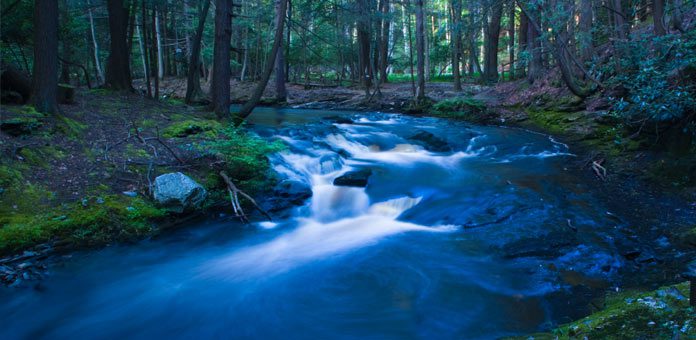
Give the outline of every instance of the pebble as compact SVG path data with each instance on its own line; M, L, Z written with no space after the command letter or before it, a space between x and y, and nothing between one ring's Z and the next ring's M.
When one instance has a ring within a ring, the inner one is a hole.
M646 324L651 327L657 324L653 321L650 321Z
M125 191L122 193L126 196L131 197L136 197L137 195L137 193L132 191Z
M105 202L103 198L102 197L98 197L96 200L96 203L99 204L104 204Z

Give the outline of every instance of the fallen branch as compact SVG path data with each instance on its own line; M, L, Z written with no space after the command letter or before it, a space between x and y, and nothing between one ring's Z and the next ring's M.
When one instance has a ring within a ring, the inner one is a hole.
M601 165L604 161L604 159L599 159L601 160L593 161L592 164L592 169L597 176L603 181L605 181L607 177L607 172L606 168Z
M241 206L238 195L241 195L250 201L254 206L260 212L267 218L272 221L272 217L264 210L260 207L252 197L237 188L229 177L224 171L220 171L219 173L227 185L231 203L236 217L239 217L243 222L248 223L249 221Z

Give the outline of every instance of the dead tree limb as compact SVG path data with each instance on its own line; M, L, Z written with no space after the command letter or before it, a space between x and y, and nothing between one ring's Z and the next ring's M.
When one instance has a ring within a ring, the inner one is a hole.
M244 197L251 202L253 206L267 218L272 221L272 217L256 203L256 201L250 196L236 187L225 171L218 172L225 182L228 188L228 192L230 196L230 200L236 217L239 217L243 222L248 223L249 221L241 206L238 195L240 195Z

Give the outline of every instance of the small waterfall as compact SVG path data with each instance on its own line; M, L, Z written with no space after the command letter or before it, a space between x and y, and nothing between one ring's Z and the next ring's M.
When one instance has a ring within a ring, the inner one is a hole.
M421 146L399 142L391 149L383 151L373 145L365 145L351 139L360 135L347 128L344 134L330 134L324 138L314 137L315 145L328 145L328 148L320 149L315 146L308 149L282 152L276 159L275 169L282 175L295 180L303 181L311 186L313 195L309 204L309 217L297 218L298 227L270 241L237 251L222 259L217 260L210 271L224 277L239 278L248 275L282 272L311 261L373 244L383 237L407 231L439 232L456 230L454 226L429 227L396 220L401 214L419 204L423 197L400 197L380 202L371 202L364 188L336 186L332 184L335 178L362 165L367 161L373 162L402 164L406 163L425 162L447 165L474 154L461 152L450 155L437 155L424 150ZM299 145L299 141L283 136L284 141L292 145ZM259 227L266 228L276 226L270 223L260 223ZM397 135L389 135L393 139L401 141Z

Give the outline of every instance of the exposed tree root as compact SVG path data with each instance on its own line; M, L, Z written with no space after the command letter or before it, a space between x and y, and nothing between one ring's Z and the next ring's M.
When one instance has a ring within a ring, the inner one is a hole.
M244 223L248 223L249 221L240 203L239 199L239 195L244 197L251 202L254 207L267 218L272 221L272 217L256 203L256 202L251 196L240 190L236 187L225 171L220 171L219 173L227 185L231 203L236 217L240 218Z

